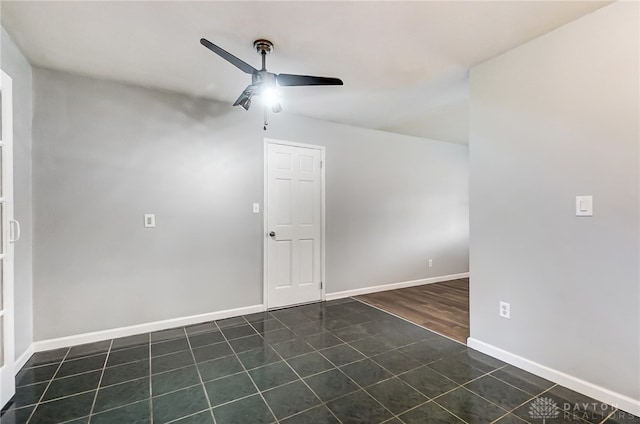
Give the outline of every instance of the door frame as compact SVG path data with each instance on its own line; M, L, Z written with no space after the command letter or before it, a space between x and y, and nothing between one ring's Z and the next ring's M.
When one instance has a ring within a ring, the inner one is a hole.
M264 162L263 177L263 231L262 235L263 239L263 305L265 310L269 310L268 299L268 258L267 251L269 238L267 234L268 232L268 211L267 207L268 203L268 145L274 144L318 150L320 151L321 163L320 175L321 229L320 233L321 241L321 249L320 253L321 257L320 271L321 277L321 301L326 301L326 270L325 266L326 254L326 203L325 186L326 160L325 156L326 150L326 146L315 145L268 138L264 138L263 149ZM284 308L295 305L289 305L279 308Z
M0 137L4 146L2 158L2 184L4 184L2 196L6 199L2 217L2 236L0 242L4 243L5 265L1 271L5 273L2 288L2 292L4 313L2 322L4 331L0 331L3 338L2 347L4 351L4 363L0 364L0 368L4 368L3 377L0 381L0 399L1 407L5 406L3 401L9 400L15 392L15 340L14 317L14 243L17 240L12 238L12 223L14 219L13 166L13 87L12 78L1 69L0 70L2 97L2 133ZM8 381L3 379L8 377Z

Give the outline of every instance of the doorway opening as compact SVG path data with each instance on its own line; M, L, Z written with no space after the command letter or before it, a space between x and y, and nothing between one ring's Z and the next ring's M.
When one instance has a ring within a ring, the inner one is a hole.
M415 323L444 336L448 337L466 345L470 333L469 318L469 277L455 280L369 294L355 297L357 299Z

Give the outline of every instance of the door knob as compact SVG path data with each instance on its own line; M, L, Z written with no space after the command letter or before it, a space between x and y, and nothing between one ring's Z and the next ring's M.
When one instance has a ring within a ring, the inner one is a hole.
M271 236L272 238L276 236L276 233L273 231L272 230L269 234L270 238Z

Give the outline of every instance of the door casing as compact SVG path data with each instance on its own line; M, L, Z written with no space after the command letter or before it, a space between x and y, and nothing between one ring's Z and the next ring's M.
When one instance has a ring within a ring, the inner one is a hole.
M13 190L13 106L12 79L4 71L0 70L2 97L2 133L0 137L4 146L2 153L2 195L4 199L4 210L0 217L2 221L2 237L0 241L4 246L5 262L2 270L4 274L2 284L3 309L4 311L3 318L2 344L4 364L0 364L0 404L4 405L15 393L15 357L14 312L14 244L16 240L12 239L12 223L14 219Z

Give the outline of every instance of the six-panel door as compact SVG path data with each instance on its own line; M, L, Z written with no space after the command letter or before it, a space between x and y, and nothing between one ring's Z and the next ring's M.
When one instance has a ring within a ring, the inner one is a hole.
M321 151L318 149L271 143L267 143L267 150L267 298L267 308L274 308L321 300L322 219L321 176Z

